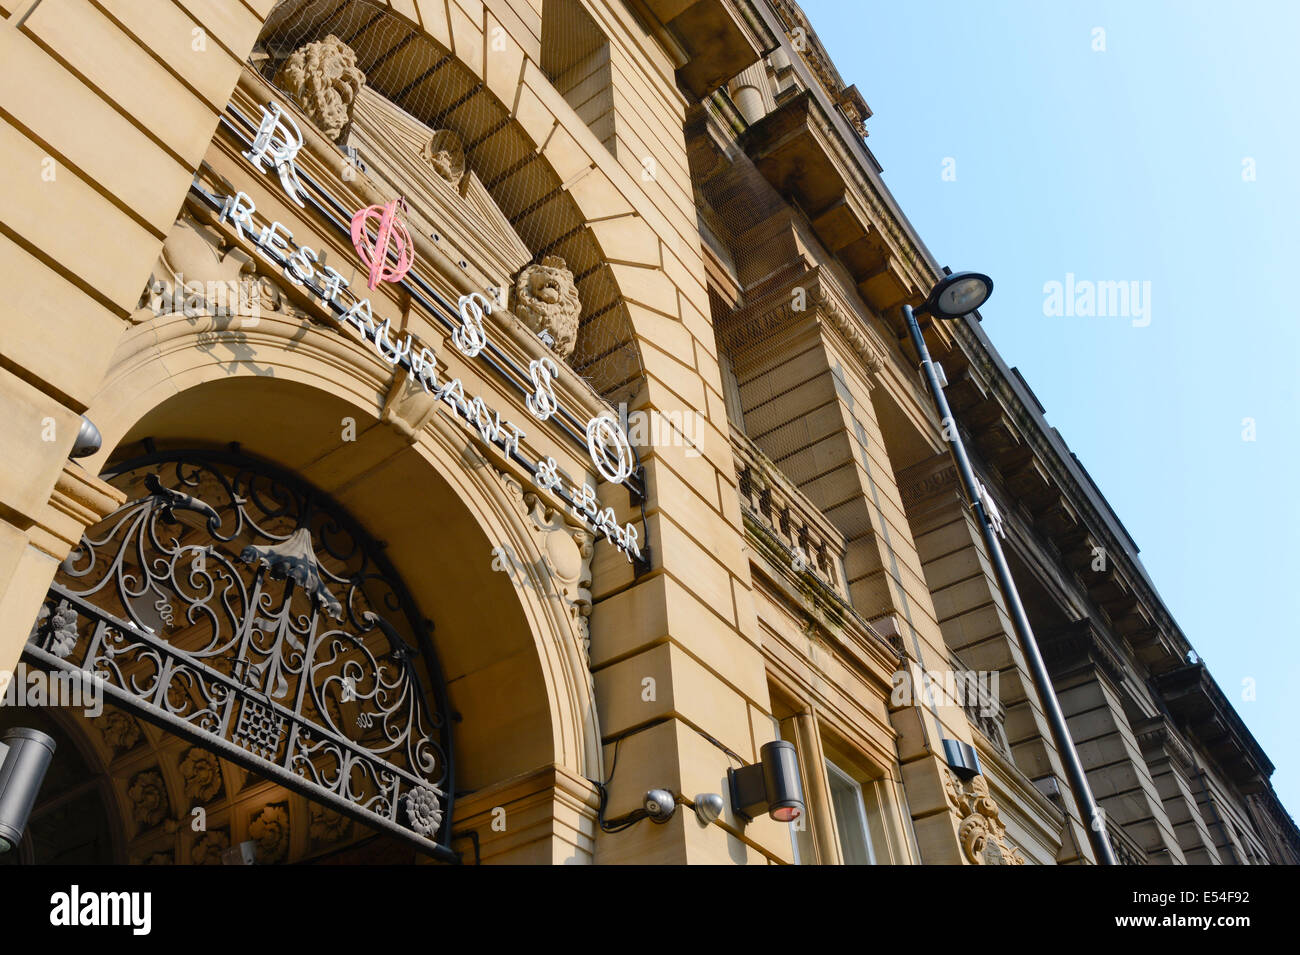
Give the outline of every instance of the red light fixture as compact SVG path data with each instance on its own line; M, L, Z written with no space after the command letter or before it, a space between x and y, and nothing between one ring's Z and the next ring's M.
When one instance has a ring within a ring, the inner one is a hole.
M778 822L787 823L799 818L805 809L796 751L791 743L779 740L762 745L760 752L760 763L727 770L732 807L737 817L747 822L764 812Z

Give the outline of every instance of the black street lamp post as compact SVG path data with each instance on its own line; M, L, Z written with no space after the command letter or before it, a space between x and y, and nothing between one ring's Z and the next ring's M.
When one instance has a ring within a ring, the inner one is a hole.
M1001 529L995 527L985 503L986 493L975 476L961 436L948 404L937 372L911 306L903 305L903 312L929 388L940 414L941 423L950 441L962 483L980 527L1015 630L1027 659L1077 803L1087 819L1089 837L1099 864L1117 865L1106 831L1104 816L1095 801L998 538ZM917 311L930 314L937 319L957 319L975 310L987 300L992 291L992 281L986 276L972 271L947 275L932 290L927 300Z

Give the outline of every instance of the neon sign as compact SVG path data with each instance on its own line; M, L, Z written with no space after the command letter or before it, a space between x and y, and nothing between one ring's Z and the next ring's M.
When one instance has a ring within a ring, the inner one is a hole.
M399 282L409 272L414 260L414 245L404 223L397 219L397 209L405 210L405 200L400 197L382 206L369 206L357 212L351 220L351 239L359 258L369 269L368 287L373 291L380 281ZM377 216L378 220L373 238L369 230L369 222ZM391 247L397 263L389 265L387 259Z
M287 280L317 298L343 327L351 326L387 365L404 368L417 383L487 442L532 472L534 486L562 498L571 513L623 553L630 562L645 563L638 531L632 523L620 526L612 507L601 507L594 487L566 480L553 456L531 461L520 447L527 432L489 407L480 396L468 396L460 378L439 380L436 351L407 332L403 337L386 318L378 322L369 299L357 296L339 271L320 262L317 250L295 243L291 232L277 220L257 225L254 201L242 191L222 198L201 188L196 177L193 189L240 238L252 243L261 257L279 269ZM405 204L401 199L360 210L351 219L351 239L368 271L372 291L379 281L402 282L414 263L414 244L394 213ZM304 186L294 163L303 138L292 120L274 101L266 106L251 147L243 153L264 174L274 170L287 194L303 207ZM635 453L621 423L612 413L593 416L586 424L585 443L593 466L603 480L625 485L638 469ZM478 291L460 297L456 305L460 325L451 330L451 343L468 358L482 357L490 341L482 320L493 311L492 297ZM531 394L525 389L525 403L531 415L544 423L562 411L553 386L559 375L558 366L550 357L530 361ZM381 220L373 240L366 224L378 215ZM396 239L396 269L389 258L390 242Z

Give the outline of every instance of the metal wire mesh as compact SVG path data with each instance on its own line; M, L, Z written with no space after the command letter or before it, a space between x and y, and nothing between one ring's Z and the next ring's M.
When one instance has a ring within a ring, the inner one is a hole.
M285 61L306 44L334 36L355 53L357 66L364 74L366 95L376 94L428 128L430 137L436 130L452 130L462 143L467 173L475 178L507 221L532 262L559 255L573 274L582 307L576 345L568 363L604 397L617 402L636 387L642 368L629 315L597 241L576 204L531 137L469 66L413 24L371 0L284 0L270 13L251 58L252 66L273 85ZM491 44L484 44L484 56L493 56ZM346 131L339 144L349 145ZM575 112L572 123L583 123Z

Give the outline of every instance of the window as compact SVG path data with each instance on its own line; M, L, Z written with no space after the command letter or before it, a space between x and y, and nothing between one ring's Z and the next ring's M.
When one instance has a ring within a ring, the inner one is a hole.
M858 745L825 726L812 709L775 683L768 683L778 737L795 745L803 784L806 812L789 825L794 864L804 865L835 864L906 864L918 860L907 811L897 779L897 766L892 774Z
M862 787L854 778L827 759L826 764L830 794L843 863L847 865L875 865L875 856L867 820L867 810Z

